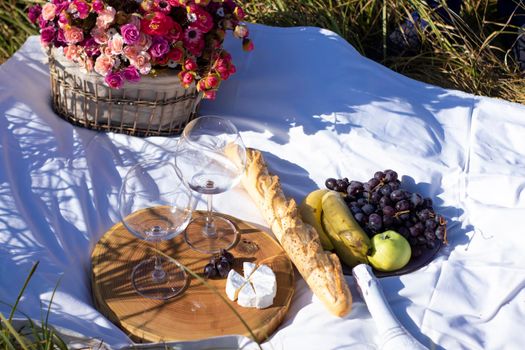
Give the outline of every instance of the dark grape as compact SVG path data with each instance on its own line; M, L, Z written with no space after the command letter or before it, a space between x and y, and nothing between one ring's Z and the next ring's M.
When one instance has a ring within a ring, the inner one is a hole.
M424 198L423 206L427 208L432 208L433 203L431 198Z
M389 182L393 182L393 181L397 180L398 174L394 171L389 169L384 171L385 177L385 181Z
M233 254L222 248L220 254L222 258L226 259L227 262L231 265L233 265L234 262L234 258Z
M396 181L389 182L390 188L391 186L392 191L398 190L400 187L400 181L396 180Z
M405 238L409 236L409 231L406 227L402 226L397 229L397 232L405 237Z
M419 235L418 237L417 235L418 244L425 244L427 240L425 236L423 235Z
M429 219L425 221L425 227L431 230L435 229L437 225L436 221L432 219Z
M401 214L398 216L400 220L404 221L408 221L410 218L410 214L408 213L404 213L402 214Z
M222 260L216 264L216 266L219 276L224 277L226 277L231 269L231 267L229 263L225 260Z
M326 188L331 190L335 190L337 184L337 180L334 178L328 178L325 182L325 184Z
M416 226L413 226L409 227L409 229L410 235L416 237L420 235L421 234L421 230L419 230Z
M383 215L391 217L395 215L395 210L390 206L386 206L382 208Z
M371 229L375 231L380 231L382 227L382 221L381 216L375 213L371 213L369 217L368 224Z
M435 235L434 231L433 231L426 229L425 232L425 237L426 237L428 241L432 241L436 239L436 235Z
M371 189L370 185L368 183L364 183L363 186L363 191L365 192L369 192Z
M354 219L359 223L363 223L365 216L362 212L360 212L355 214L354 215Z
M355 181L351 181L347 188L347 192L349 195L356 196L363 191L363 187L362 183Z
M374 205L370 204L366 204L361 208L363 212L367 215L369 215L373 213L376 209Z
M380 194L377 192L375 192L370 195L370 202L372 202L374 204L378 204L381 198L382 198Z
M429 249L434 249L435 247L435 242L433 241L427 241L426 246Z
M416 223L415 223L414 227L415 227L421 232L423 232L425 228L426 227L422 224L424 223L418 222Z
M365 205L366 203L367 205L367 200L364 198L360 198L357 200L357 204L361 206Z
M217 276L218 272L216 268L215 264L209 263L204 267L204 276L207 278L213 278Z
M339 192L347 192L348 183L343 180L337 180L336 183L335 190Z
M396 203L395 208L398 211L405 211L410 209L410 202L406 200L401 200Z
M385 195L384 196L380 198L379 203L380 207L390 206L391 202L389 196Z
M379 181L380 181L385 177L385 173L381 171L377 171L374 175L374 178Z
M420 220L424 222L429 219L431 215L431 211L428 209L424 209L418 212L417 211L417 215Z
M402 190L398 189L391 192L390 197L391 200L396 202L404 199L406 195L406 193Z
M355 206L351 206L350 209L353 215L357 214L358 213L362 213L361 207L360 209L356 204Z
M385 229L390 229L394 222L394 218L391 216L383 216L383 225Z
M422 255L422 251L421 248L417 247L414 247L412 250L412 257L416 258Z
M387 184L383 186L382 186L380 190L381 194L385 196L389 196L392 191L391 186Z
M378 185L379 185L379 180L375 178L373 178L369 180L368 183L367 183L371 191L372 190Z

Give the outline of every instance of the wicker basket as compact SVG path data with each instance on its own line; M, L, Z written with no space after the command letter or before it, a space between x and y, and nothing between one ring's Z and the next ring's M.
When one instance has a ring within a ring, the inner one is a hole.
M66 60L61 51L53 48L49 54L49 61L53 109L62 117L73 124L92 129L117 132L138 136L166 136L180 133L186 124L196 116L202 96L196 89L194 85L187 89L182 87L177 76L177 70L165 69L154 77L144 76L139 83L127 83L120 89L111 89L105 85L103 77L95 73L82 73L76 63Z

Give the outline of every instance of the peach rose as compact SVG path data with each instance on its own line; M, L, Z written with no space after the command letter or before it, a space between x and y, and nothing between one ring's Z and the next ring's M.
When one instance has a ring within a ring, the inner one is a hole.
M66 59L74 61L78 61L82 52L82 48L80 46L74 45L70 45L66 47L64 47L64 55L66 58Z
M144 75L149 73L151 69L151 57L147 52L143 51L141 51L134 59L130 61L131 64L138 69L140 73Z
M122 53L123 52L124 42L123 38L120 34L116 34L109 40L108 45L109 49L110 48L113 55L118 55Z
M114 60L112 57L105 55L100 55L96 60L95 62L94 69L97 73L103 76L106 76L109 71L111 70L114 64Z
M53 20L56 15L56 10L57 6L52 3L47 3L43 6L42 11L42 13L41 14L43 19L47 21Z
M99 12L96 23L97 27L105 29L114 21L116 13L115 9L109 6L106 9Z
M91 31L90 33L93 38L97 44L105 44L108 42L109 38L105 30L100 28L94 27Z
M70 44L75 44L80 42L83 41L84 37L82 29L73 26L68 29L64 30L64 37L67 43Z

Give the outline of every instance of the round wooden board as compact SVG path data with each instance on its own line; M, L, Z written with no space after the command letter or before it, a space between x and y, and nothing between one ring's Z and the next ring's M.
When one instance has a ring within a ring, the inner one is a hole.
M97 243L92 254L92 290L95 304L101 313L124 330L137 341L158 342L193 340L216 336L234 334L250 336L249 332L221 298L197 279L191 279L189 287L183 294L165 301L147 299L139 295L133 290L130 278L133 267L152 252L147 252L148 242L139 239L128 232L122 223L117 223ZM238 219L228 216L236 225L241 233L235 246L230 250L235 256L234 270L242 274L242 262L247 261L267 264L275 272L277 283L277 294L271 307L265 309L243 308L228 300L225 293L226 279L215 279L207 280L228 302L241 316L253 332L257 341L262 342L277 328L284 318L294 292L294 275L291 262L279 244L268 234ZM202 276L203 267L209 262L210 256L190 249L183 239L183 234L159 244L159 249ZM199 211L193 215L202 215Z

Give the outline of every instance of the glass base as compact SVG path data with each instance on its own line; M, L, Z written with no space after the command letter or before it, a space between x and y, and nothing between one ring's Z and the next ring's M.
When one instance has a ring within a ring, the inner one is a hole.
M207 223L205 213L204 215L193 219L185 230L184 237L189 246L195 250L207 254L214 254L219 253L221 249L227 250L235 244L238 235L238 231L235 225L229 220L221 216L213 215L213 229L210 230Z
M142 296L146 298L160 300L166 300L174 297L180 294L187 288L189 281L187 274L178 264L165 259L161 259L162 270L155 270L155 257L142 261L134 267L131 277L132 284L135 291Z

